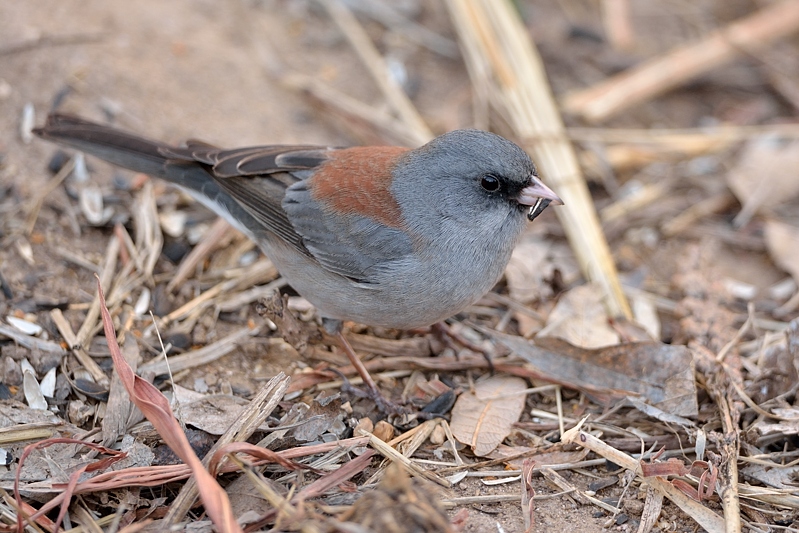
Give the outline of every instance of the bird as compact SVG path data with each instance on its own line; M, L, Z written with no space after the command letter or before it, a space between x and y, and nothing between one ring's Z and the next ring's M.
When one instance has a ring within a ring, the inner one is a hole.
M551 204L563 204L562 200L540 180L534 162L520 146L494 133L472 129L452 130L415 149L393 146L334 147L311 145L269 145L224 149L197 141L188 141L185 146L173 146L67 114L53 113L34 133L41 138L90 154L120 167L158 177L183 189L257 243L292 287L315 306L327 331L337 336L349 358L374 393L376 386L340 331L344 321L404 330L428 326L453 316L481 298L499 281L525 226Z

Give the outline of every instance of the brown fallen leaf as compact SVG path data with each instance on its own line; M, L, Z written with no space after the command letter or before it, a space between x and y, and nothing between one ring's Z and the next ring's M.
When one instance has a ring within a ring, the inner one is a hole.
M182 423L199 429L213 435L223 435L234 421L240 417L248 404L246 400L231 395L219 394L213 394L205 395L190 391L174 385L175 395L181 400L176 411Z
M526 304L541 298L551 296L552 290L544 281L553 274L555 267L549 255L552 243L533 233L525 233L515 248L505 271L510 297L521 303Z
M776 467L765 464L749 464L741 467L741 474L751 478L760 482L767 486L786 491L795 491L797 475L799 475L799 467L795 466L791 467Z
M780 342L764 347L759 365L764 371L760 372L751 379L745 382L745 391L752 399L758 405L789 392L799 380L799 370L794 363L799 355L799 320L794 319L785 331L786 335Z
M595 348L617 344L620 340L618 335L611 326L604 302L604 292L598 284L587 284L570 290L561 296L557 304L548 317L546 326L539 333L537 337L557 337L565 340L572 344L586 348Z
M787 142L775 137L768 137L753 141L745 148L735 167L727 174L727 184L743 206L733 222L739 227L744 225L762 208L767 208L789 200L799 194L799 182L796 178L796 169L799 165L799 142Z
M596 349L584 349L555 338L536 339L536 345L523 338L491 331L485 332L532 365L540 378L573 387L590 393L597 390L615 394L622 391L645 398L647 402L670 414L682 416L695 416L698 412L694 374L694 361L690 352L685 346L669 345L652 342L628 343Z
M772 413L783 419L776 422L772 422L768 420L759 420L752 425L752 429L756 430L761 435L782 435L786 436L799 434L799 408L793 407L777 408L770 409Z
M766 221L765 230L766 243L770 256L777 265L791 275L796 282L799 283L799 228L776 220L771 219Z
M511 431L513 423L517 422L523 410L526 396L523 392L527 386L525 380L511 376L494 376L476 383L474 392L466 392L460 395L453 408L451 426L452 432L457 440L472 447L475 455L482 457L491 453Z
M125 453L92 443L87 443L80 440L69 438L51 438L27 445L19 459L19 467L14 476L13 492L16 504L18 509L23 509L25 513L16 513L17 531L23 531L25 521L29 525L36 523L47 526L50 531L57 531L65 516L80 479L83 474L107 469L126 457ZM54 483L55 487L60 492L58 496L52 499L37 510L23 503L20 488L21 473L27 457L34 451L58 444L67 444L83 446L107 455L107 457L89 462L84 462L69 473L69 479L67 483ZM43 515L60 505L60 510L55 524Z
M528 231L522 235L505 270L505 277L510 298L525 305L535 301L546 301L553 298L554 292L552 280L558 278L567 286L575 282L580 276L580 271L572 252L565 243L548 240L535 231ZM526 337L540 330L542 326L542 320L517 309L514 313L521 334Z

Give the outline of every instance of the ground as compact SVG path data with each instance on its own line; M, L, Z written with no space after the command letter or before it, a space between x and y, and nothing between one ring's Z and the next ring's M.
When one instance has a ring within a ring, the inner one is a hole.
M278 73L299 72L323 82L363 102L383 108L381 94L337 27L316 2L299 0L178 0L166 3L155 0L34 0L0 3L0 272L13 295L0 298L0 317L19 312L32 302L70 307L63 313L76 331L95 292L94 272L64 258L70 251L95 264L101 264L116 220L128 224L136 178L95 160L89 161L90 177L114 212L114 219L94 227L86 222L69 181L41 196L54 178L48 167L56 148L19 134L25 107L32 104L38 125L54 107L176 144L190 138L230 147L257 144L302 144L341 145L401 142L355 120L335 114L281 82ZM678 302L689 293L690 282L675 288L674 281L691 257L701 266L708 252L717 260L713 271L698 283L735 278L762 294L792 271L765 254L762 222L735 231L730 223L738 208L735 200L711 214L713 224L653 243L651 229L699 200L725 190L724 173L738 161L739 147L701 157L682 154L655 165L617 171L616 183L661 177L675 189L646 213L604 223L618 265L627 281L646 278L645 289ZM688 42L757 8L747 2L705 2L689 7L672 1L656 6L632 1L642 37L635 55L609 52L594 2L564 2L517 2L539 47L556 96L584 87L676 44ZM711 72L688 87L610 119L603 126L688 128L721 122L742 125L795 120L796 111L786 97L768 86L760 64L750 58ZM404 88L435 133L474 125L471 82L458 53L449 58L418 46L366 17L365 26L383 54L402 65L409 81ZM229 392L246 399L277 372L306 372L315 361L300 361L292 350L261 335L215 363L180 373L175 380L185 388ZM536 500L536 530L584 533L636 530L641 497L636 486L625 491L625 514L612 525L608 513L565 496ZM525 531L519 501L469 505L464 531ZM209 343L259 317L251 305L237 311L203 315L187 333L191 347ZM456 37L443 3L408 1L396 4L421 23L454 42ZM180 206L196 221L210 225L212 216L157 182L158 205L168 211ZM519 494L520 481L488 488L477 478L467 478L447 495ZM660 310L664 326L659 340L686 343L694 339L678 316ZM584 491L595 478L618 477L603 464L562 473L576 487ZM550 294L579 283L572 258L547 280ZM734 300L718 337L728 340L747 316L744 300ZM216 283L199 275L166 304L172 310ZM660 520L680 531L695 531L695 524L671 504L666 504ZM550 209L537 223L540 233L566 250L565 240ZM615 201L613 184L594 175L591 187L600 208ZM576 420L586 411L599 415L606 411L576 393L566 398ZM164 284L176 267L161 256L151 288ZM625 487L621 480L597 492L596 498L612 501L621 497ZM454 378L441 371L441 380L468 390L474 376L463 373ZM533 478L537 496L560 492L541 477ZM3 354L17 361L29 355L5 342ZM228 237L241 258L248 245L240 236ZM529 412L542 396L529 396L522 422L530 422ZM185 236L167 240L168 245L187 247ZM545 302L535 312L550 313L553 304ZM523 445L531 434L533 430L515 435ZM577 117L566 117L569 125L585 126ZM201 268L212 272L215 265L210 258ZM555 410L551 394L546 409Z

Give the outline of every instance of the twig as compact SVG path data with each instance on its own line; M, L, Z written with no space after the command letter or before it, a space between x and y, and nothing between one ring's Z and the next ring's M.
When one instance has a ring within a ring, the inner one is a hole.
M610 513L615 516L620 510L619 508L606 503L579 490L562 476L550 468L544 467L539 471L547 480L563 491L567 492L578 502L582 504L592 504Z
M316 0L321 3L352 45L358 55L367 68L389 104L394 110L408 129L414 136L416 145L423 144L433 138L433 135L403 90L391 75L383 59L361 25L350 11L338 0Z
M256 285L251 288L218 301L215 308L222 312L229 312L236 311L248 305L267 297L276 291L288 285L287 279L281 277L265 285Z
M26 219L25 232L28 236L32 233L45 198L57 188L72 172L75 167L75 163L74 158L71 158L34 198L32 202L32 206Z
M663 56L657 57L592 87L569 95L564 99L564 110L578 114L593 122L601 121L627 108L641 103L691 80L711 69L732 60L741 49L761 46L794 32L799 26L799 1L786 0L771 5L714 32L699 42L680 47Z
M156 375L166 374L169 369L173 372L179 372L186 369L193 368L212 362L224 356L240 345L242 341L257 334L260 329L244 327L221 339L200 349L176 356L170 357L166 361L160 356L153 361L139 367L138 372L141 376L148 373Z
M69 322L64 316L60 309L55 308L51 311L50 316L64 340L67 344L69 348L84 368L90 373L92 377L98 384L105 385L109 383L108 378L105 373L94 360L88 354L81 344L74 332Z
M403 37L443 56L454 59L460 56L457 44L453 41L407 18L392 7L391 3L387 2L370 0L345 0L346 4L354 10L371 17L399 34Z
M252 264L246 268L242 274L233 279L223 281L215 285L161 319L160 324L162 328L175 321L183 319L215 303L216 297L242 286L250 288L255 284L263 282L267 278L272 279L276 276L277 272L273 264L266 259Z
M665 237L670 237L675 236L692 227L701 219L707 216L725 209L731 205L736 201L731 193L725 191L704 199L692 205L676 216L662 224L661 231Z
M516 502L520 499L518 494L493 494L489 495L469 496L462 497L448 498L442 499L441 504L446 508L452 508L467 505L490 503L509 502ZM572 490L565 491L544 495L537 495L532 498L534 501L538 501L559 498L565 495L571 494Z
M118 238L112 237L107 245L104 262L101 268L100 283L103 291L108 292L116 270L117 259L120 247L120 242ZM92 333L98 326L100 315L100 304L99 297L95 296L85 318L83 323L76 336L77 346L85 346L89 340ZM103 372L101 377L106 378ZM93 376L96 380L98 376Z
M53 251L64 259L71 263L87 270L93 274L99 274L103 271L100 266L96 265L75 251L67 248L63 248L60 246L53 246Z
M710 533L724 533L725 529L723 519L704 506L691 499L667 481L659 477L649 477L641 479L671 500ZM580 425L567 431L562 438L562 442L580 445L633 472L641 477L640 463L632 457L607 445L592 435L582 430Z
M93 514L86 507L86 502L82 501L78 501L74 503L76 504L69 506L74 514L74 518L82 527L84 532L91 533L103 533L103 529L101 528L100 524L95 518Z
M222 218L218 218L211 227L205 234L200 242L184 257L174 275L167 285L167 291L171 293L177 287L183 283L194 271L199 263L203 261L210 253L216 249L227 234L232 231L233 227Z
M379 108L352 97L324 83L318 79L299 72L285 72L276 78L283 85L291 90L303 93L310 98L315 100L321 105L329 107L332 113L342 114L346 119L343 125L351 130L355 129L352 123L354 119L370 125L401 144L411 146L418 144L416 136L397 118L383 108Z
M89 44L99 42L110 35L107 33L104 32L100 33L87 33L71 35L53 36L47 35L2 48L0 48L0 56L12 55L47 47L53 47L71 45Z
M148 180L136 198L132 212L134 220L135 232L135 243L139 253L136 259L137 268L144 278L151 278L156 263L160 255L163 245L163 236L158 217L154 188L152 180Z
M749 301L747 319L743 325L738 330L735 335L719 352L716 357L716 362L720 363L723 362L726 356L740 341L747 332L753 327L755 315L754 303L750 302Z
M369 443L377 452L393 462L398 462L412 474L447 488L452 485L449 481L435 474L420 467L386 443L362 428L356 431L356 436L369 437Z
M721 412L721 417L724 434L723 439L718 443L722 454L722 463L719 467L719 488L726 527L726 531L741 531L741 521L740 498L738 488L738 468L737 464L740 446L738 429L739 415L738 411L734 409L728 395L724 394L719 390L714 390L710 392L714 397ZM731 376L727 376L727 380L731 380ZM725 380L719 380L722 384Z
M435 472L439 475L451 474L465 470L474 470L478 468L487 468L491 466L495 466L500 465L521 459L525 459L541 453L541 449L537 449L523 451L523 452L496 459L490 459L487 461L481 461L477 463L473 463L447 467Z
M12 340L19 345L29 349L40 350L46 353L51 353L65 355L66 351L60 344L29 335L6 325L0 324L0 334Z

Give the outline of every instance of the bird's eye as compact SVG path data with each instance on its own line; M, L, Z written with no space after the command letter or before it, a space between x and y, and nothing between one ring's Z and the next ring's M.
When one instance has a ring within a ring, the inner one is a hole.
M481 178L481 184L482 188L488 192L496 192L500 187L500 180L496 176L489 174L486 175Z

